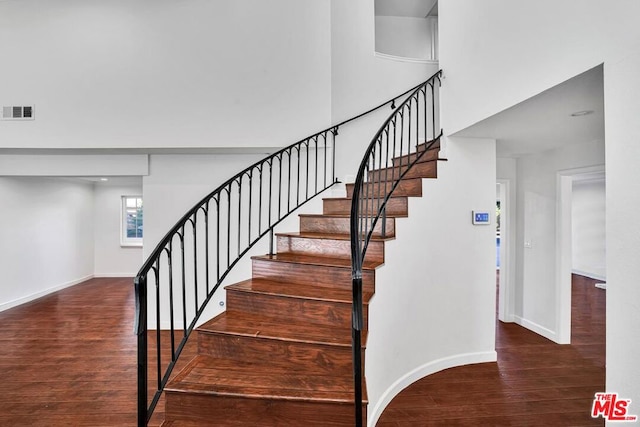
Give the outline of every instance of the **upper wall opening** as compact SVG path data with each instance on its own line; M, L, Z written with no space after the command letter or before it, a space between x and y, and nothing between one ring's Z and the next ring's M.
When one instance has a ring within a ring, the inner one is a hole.
M438 5L437 0L375 0L375 50L378 55L389 56L398 59L424 61L438 61Z

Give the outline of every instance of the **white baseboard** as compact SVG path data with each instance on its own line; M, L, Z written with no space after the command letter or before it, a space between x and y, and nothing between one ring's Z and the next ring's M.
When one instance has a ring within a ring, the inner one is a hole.
M575 269L573 269L571 273L583 276L596 280L603 282L606 282L606 276L601 275L584 271Z
M496 351L491 351L487 352L469 353L456 355L432 361L425 364L409 372L394 382L382 395L368 415L368 427L374 427L382 413L395 396L407 387L420 379L445 369L466 365L480 363L493 362L497 361L497 355Z
M132 278L132 279L136 276L137 272L132 273L128 272L129 273L97 273L92 277L99 278Z
M499 319L502 323L516 323L516 316L513 314L507 314L504 319L501 320Z
M94 275L89 275L84 277L49 288L44 290L15 300L0 304L0 312L4 311L25 303L29 302L47 295L54 292L73 286L88 280L94 277Z
M559 342L558 336L556 332L551 330L536 323L523 318L519 316L514 316L514 322L525 328L526 328L558 344Z

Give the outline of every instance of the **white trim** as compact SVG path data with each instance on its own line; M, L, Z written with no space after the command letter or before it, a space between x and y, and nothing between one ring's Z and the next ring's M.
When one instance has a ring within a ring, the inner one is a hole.
M384 410L393 399L404 389L415 382L427 376L443 370L459 366L480 363L497 362L497 351L489 351L487 352L467 353L450 356L432 361L418 367L396 380L381 396L378 400L374 408L369 412L368 419L368 427L374 427Z
M417 58L404 57L387 54L378 52L374 52L374 56L381 59L390 60L400 62L408 63L429 64L433 64L438 65L439 62L437 60L433 60Z
M500 267L497 268L500 272L498 295L498 319L503 322L514 322L515 303L514 298L515 293L514 288L514 283L511 272L516 270L513 264L515 257L511 257L512 225L509 219L512 208L516 206L511 199L511 180L507 179L498 179L496 180L500 187L501 217L500 248Z
M555 269L556 303L556 339L549 338L560 344L568 344L571 340L571 283L572 261L572 189L574 177L578 175L600 173L605 172L605 165L595 165L591 166L570 169L558 170L556 177L556 263Z
M556 337L554 341L563 344L569 344L571 340L571 278L572 256L572 178L558 171L556 189L556 244L555 289L555 299Z
M128 278L132 279L136 276L137 272L130 272L126 273L98 273L94 274L93 278Z
M143 243L139 242L127 243L122 243L121 241L120 247L125 248L131 248L129 247L136 248L141 248L143 247ZM120 237L123 238L123 236Z
M528 320L516 315L513 316L515 323L540 335L556 343L560 344L564 344L566 343L559 342L557 333L534 322Z
M161 320L160 325L160 330L162 331L167 330L171 330L171 324L170 320ZM181 320L179 321L174 321L174 330L179 330L184 328L184 327ZM156 324L155 320L152 322L148 322L148 329L151 330L156 330L155 328Z
M120 247L143 247L143 238L131 237L125 236L127 226L126 223L126 209L127 211L126 200L133 198L144 200L142 195L121 195L120 216Z
M575 274L583 276L600 281L605 282L606 282L606 277L601 275L588 272L582 270L572 269L572 273Z
M76 285L93 278L95 275L88 275L88 276L64 283L44 290L21 298L15 300L0 304L0 312L4 311L37 299L57 291Z

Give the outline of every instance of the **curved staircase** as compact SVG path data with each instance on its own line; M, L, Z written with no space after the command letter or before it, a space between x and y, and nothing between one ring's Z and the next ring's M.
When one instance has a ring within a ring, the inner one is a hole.
M165 426L354 426L354 396L351 329L352 287L350 244L350 213L353 184L347 184L347 197L323 199L323 214L299 216L301 231L277 234L277 254L253 257L252 262L252 278L226 287L227 295L227 310L197 329L198 354L165 387ZM408 216L408 197L422 196L422 178L436 178L439 144L438 140L429 150L418 145L417 154L422 156L400 181L386 207L385 227L379 222L369 245L363 265L364 316L366 325L368 303L375 292L375 270L384 263L384 241L395 238L395 219ZM415 158L415 154L395 158L392 167L370 171L363 191L382 197L392 188L392 177L398 177ZM366 421L366 386L362 408L363 417Z

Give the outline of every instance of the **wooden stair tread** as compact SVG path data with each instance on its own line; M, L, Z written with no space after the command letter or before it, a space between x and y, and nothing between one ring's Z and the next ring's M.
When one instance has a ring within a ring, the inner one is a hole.
M411 178L405 177L399 181L398 185L392 194L413 197L422 197L422 178ZM391 188L395 181L391 181L381 180L374 183L365 183L364 185L369 187L369 191L379 191L381 195L386 194L387 189ZM355 186L355 183L346 183L346 190L348 195L352 194Z
M306 286L293 283L275 281L257 278L254 278L226 286L225 289L246 292L266 294L284 297L289 297L311 299L322 301L348 303L352 303L352 291L347 289ZM366 305L373 295L373 292L363 291L363 301Z
M352 200L352 198L350 197L328 197L321 199L324 201L345 201ZM405 199L409 197L409 196L400 195L396 195L392 194L389 199ZM380 185L383 186L387 183L391 182L392 183L396 181L379 181L383 184ZM371 197L376 200L378 199L382 199L384 197ZM378 181L376 181L375 184L378 185Z
M298 217L315 218L333 218L348 219L350 218L350 214L317 214L310 213L306 214L299 214ZM386 218L405 218L409 216L406 214L399 215L397 214L390 214L386 216L388 217Z
M348 403L353 403L353 381L351 375L343 375L339 376L290 370L286 367L270 366L262 366L249 362L231 361L198 354L165 388L166 392L198 394L295 401ZM366 394L366 387L363 387L363 394Z
M393 158L392 165L395 166L405 165L410 162L416 161L416 163L422 163L435 160L444 160L439 157L439 150L433 149L429 149L427 152L421 151L417 153L412 153L408 155L404 155L397 157ZM420 156L418 159L418 154Z
M308 232L279 232L274 234L277 236L305 238L314 239L331 240L350 241L350 235L345 233L330 233ZM395 239L394 236L385 237L377 236L372 236L371 241L390 241Z
M421 183L423 178L415 177L406 177L399 180L398 179L388 180L383 180L372 182L374 181L364 181L364 184L370 183L380 184L391 183L395 183L397 180L401 183L406 182L417 183L417 182ZM373 169L368 172L370 172L387 169L389 168L393 168L393 166L389 166L388 168L377 169ZM353 186L356 184L353 182L349 183L345 183L345 186ZM431 162L438 161L443 161L447 159L437 159L431 160ZM407 167L404 164L403 167ZM415 197L413 196L407 196L410 197Z
M434 139L426 141L423 143L419 144L417 148L418 148L419 151L423 150L428 146L429 146L429 150L438 149L439 151L440 147L440 137Z
M164 421L162 425L159 427L198 427L202 426L202 422L200 421L188 420L171 420L169 421Z
M308 343L352 348L351 336L351 330L347 328L339 328L298 322L294 319L285 324L281 321L263 316L257 316L246 313L227 311L219 315L197 328L200 333L211 333L232 335ZM366 331L363 331L363 348L365 347L366 337Z
M407 170L417 170L417 168L422 167L426 164L437 164L438 161L442 161L446 159L431 159L423 162L416 162L410 169L406 164L402 164L402 166L391 166L377 169L373 169L369 171L369 175L376 174L380 174L385 173L385 177L394 175L395 171L399 171L398 174ZM383 180L379 181L376 179L370 179L366 182L375 182L373 183L382 182L388 182L390 181L395 182L395 179L387 180ZM421 178L426 178L425 176Z
M279 254L256 256L251 257L254 260L260 260L267 261L291 263L307 265L313 265L329 267L347 268L351 268L352 264L350 259L327 257L290 253L279 253ZM363 270L373 270L382 265L382 262L372 261L365 261L363 263Z

